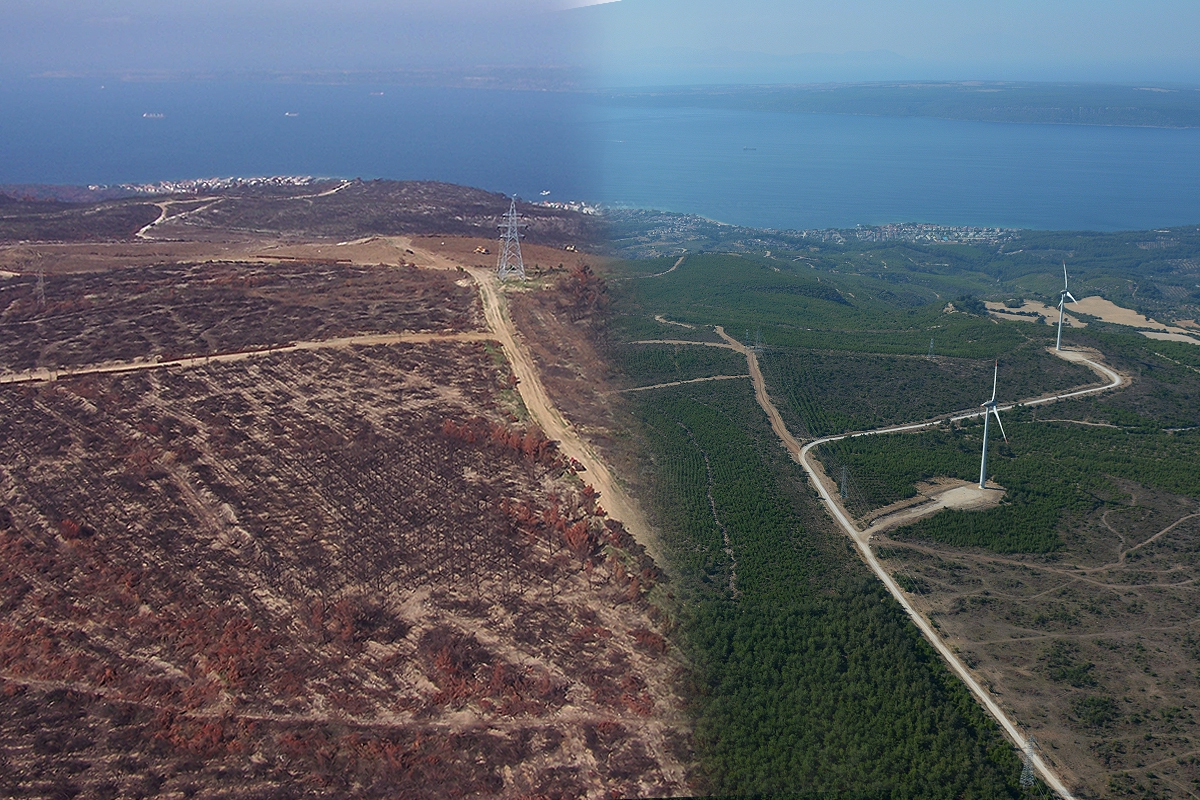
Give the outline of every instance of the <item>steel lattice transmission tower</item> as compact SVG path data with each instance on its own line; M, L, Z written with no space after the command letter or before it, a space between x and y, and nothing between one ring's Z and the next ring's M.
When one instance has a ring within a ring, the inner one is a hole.
M520 246L521 235L519 218L514 197L509 209L504 218L504 222L498 226L501 230L501 245L498 261L497 274L501 280L514 279L525 281L526 276Z
M1020 777L1020 784L1022 788L1031 788L1036 782L1036 773L1033 766L1033 757L1034 749L1037 745L1033 737L1030 736L1023 751L1023 768Z
M46 304L45 291L45 272L44 267L39 266L37 272L37 278L35 291L39 307L44 308Z

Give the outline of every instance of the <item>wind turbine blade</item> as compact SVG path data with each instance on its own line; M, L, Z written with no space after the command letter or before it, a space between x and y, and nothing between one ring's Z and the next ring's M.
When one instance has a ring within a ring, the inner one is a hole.
M1003 438L1007 444L1007 437L1004 431L1002 423L998 411L994 405L991 409L992 413L994 414L1001 431Z
M1078 301L1070 292L1066 292L1066 297L1069 297L1071 302L1073 303L1077 303Z
M1068 282L1067 275L1067 268L1064 259L1063 263L1064 275L1064 291L1067 287Z
M998 358L995 363L994 374L993 393L990 402L995 401L997 388L998 370Z

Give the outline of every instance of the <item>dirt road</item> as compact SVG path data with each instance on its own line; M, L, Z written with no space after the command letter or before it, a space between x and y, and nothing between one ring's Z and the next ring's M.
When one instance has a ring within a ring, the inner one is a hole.
M198 367L211 363L224 363L244 360L264 355L310 350L335 349L356 346L387 345L403 343L426 343L438 341L466 342L493 340L493 335L485 332L461 332L446 334L429 333L369 334L323 340L299 342L270 348L157 361L112 362L55 369L43 368L17 373L0 374L0 385L51 381L85 375L133 372L153 369Z
M686 253L679 257L675 263L668 269L662 272L648 275L642 275L628 276L614 279L617 281L637 280L664 276L678 269L684 262L687 256Z
M620 390L621 393L638 392L702 382L739 379L751 377L747 374L745 375L721 375L669 382Z
M559 411L545 389L533 358L508 314L499 277L490 269L461 265L446 257L406 242L419 265L443 269L463 269L475 282L479 288L485 316L491 337L499 341L518 380L517 389L527 410L546 436L559 442L559 449L566 456L583 464L587 474L582 478L600 493L600 503L612 519L619 520L655 561L665 569L666 565L657 536L638 507L625 492L607 465Z
M177 221L190 214L206 210L221 201L221 198L209 197L194 198L170 200L154 203L160 211L160 216L134 233L136 239L150 240L154 239L148 234L152 229L170 220ZM174 216L169 215L171 206L183 203L193 203L195 202L204 202L208 204Z
M1033 766L1050 787L1065 799L1073 797L1057 774L1036 750L1027 750L1028 740L925 618L916 611L890 574L879 562L870 546L871 529L860 531L835 495L819 466L810 459L810 451L821 444L849 437L908 431L979 416L983 412L974 410L939 419L817 439L802 445L788 430L769 395L754 351L726 334L721 326L715 328L724 344L665 340L660 343L727 347L745 355L759 405L767 415L773 430L789 453L805 470L829 512L854 543L862 558L900 604L924 636L938 651L954 673L959 677L1020 749L1029 753ZM1085 351L1050 351L1058 357L1087 366L1108 382L1066 393L1029 399L1023 405L1039 405L1119 388L1127 383L1128 379L1098 362L1097 357ZM907 513L906 522L920 515L934 513L949 502L978 503L981 499L969 493L959 492L951 498L948 492L941 502L929 503ZM1009 404L999 410L1012 409L1017 404Z

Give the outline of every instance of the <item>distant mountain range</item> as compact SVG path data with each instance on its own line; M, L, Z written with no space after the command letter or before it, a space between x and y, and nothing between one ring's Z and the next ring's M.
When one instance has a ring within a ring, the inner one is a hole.
M795 113L827 113L878 116L924 117L1016 123L1059 124L1178 128L1200 127L1200 89L1175 86L1000 82L907 82L788 85L692 86L605 92L606 103L629 106L722 108L729 109Z

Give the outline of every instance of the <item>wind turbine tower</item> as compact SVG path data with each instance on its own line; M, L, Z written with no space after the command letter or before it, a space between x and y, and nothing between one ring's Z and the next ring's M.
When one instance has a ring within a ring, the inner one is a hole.
M984 426L981 468L979 483L979 488L986 489L988 444L990 415L995 415L1002 434L1006 443L1008 441L998 414L996 396L998 372L998 359L994 371L993 393L991 399L981 405L984 409Z
M512 278L524 281L526 277L520 246L520 223L514 197L511 202L509 211L505 214L504 221L499 227L502 232L501 238L502 242L498 262L497 272L500 279L505 280Z
M1058 307L1060 312L1058 326L1058 331L1056 345L1056 350L1061 350L1061 338L1064 314L1064 307L1068 297L1072 303L1078 302L1068 290L1067 285L1067 268L1064 259L1063 263L1064 275L1064 287L1060 294L1060 301Z

